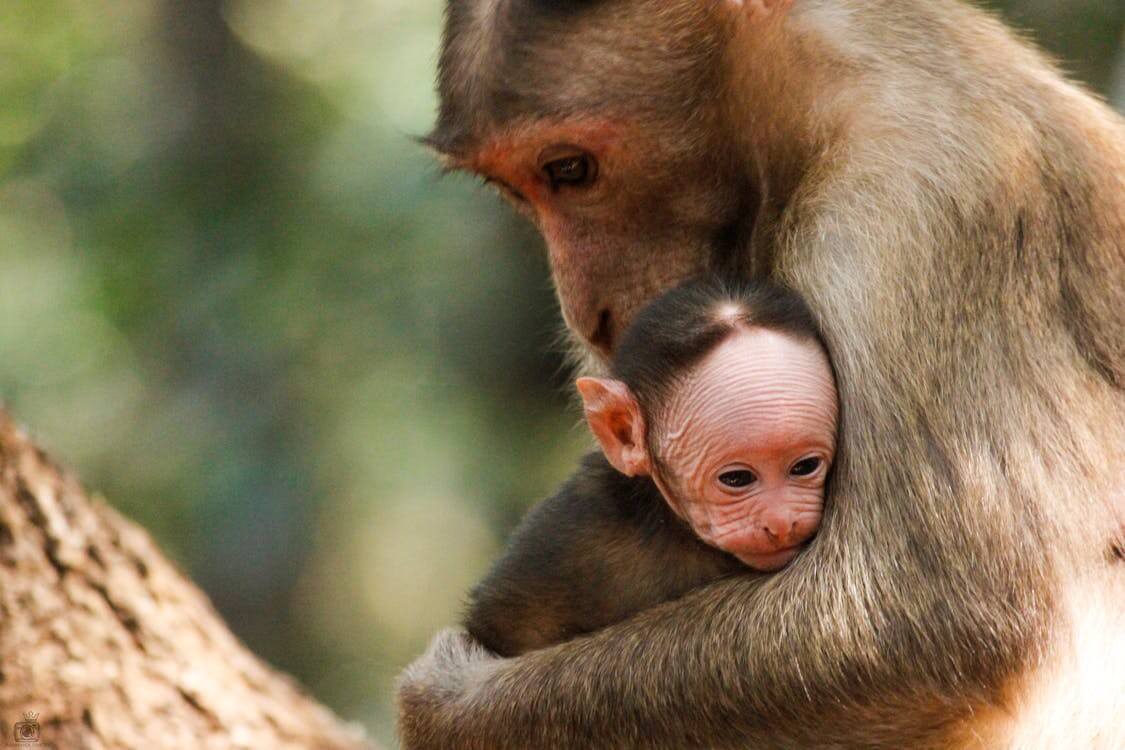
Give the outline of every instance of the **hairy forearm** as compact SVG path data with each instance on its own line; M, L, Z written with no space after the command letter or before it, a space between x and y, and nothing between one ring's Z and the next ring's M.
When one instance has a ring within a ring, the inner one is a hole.
M809 569L826 561L823 557L769 579L739 577L722 581L595 634L515 659L493 662L470 674L471 687L449 701L425 703L415 721L417 742L404 730L407 748L529 748L827 747L851 742L876 747L872 725L884 727L886 747L907 747L973 708L964 696L986 696L996 690L1016 667L1026 631L998 601L997 614L957 610L955 603L942 607L945 585L962 584L951 579L934 581L917 599L933 603L908 610L879 599L880 582L849 581L829 570ZM961 709L950 709L950 697L960 700Z

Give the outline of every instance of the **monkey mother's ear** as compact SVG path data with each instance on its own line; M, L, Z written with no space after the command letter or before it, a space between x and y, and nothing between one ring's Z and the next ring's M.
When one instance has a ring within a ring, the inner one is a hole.
M627 476L637 476L650 475L651 469L645 439L645 422L640 407L627 385L617 380L584 377L577 380L576 385L583 400L585 417L609 462L619 471Z

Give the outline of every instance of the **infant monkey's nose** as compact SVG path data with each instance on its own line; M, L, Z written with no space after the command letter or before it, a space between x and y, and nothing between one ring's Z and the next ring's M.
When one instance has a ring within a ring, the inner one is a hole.
M796 535L795 533L797 524L796 520L783 517L772 517L765 520L762 528L768 539L773 543L787 546L791 545Z

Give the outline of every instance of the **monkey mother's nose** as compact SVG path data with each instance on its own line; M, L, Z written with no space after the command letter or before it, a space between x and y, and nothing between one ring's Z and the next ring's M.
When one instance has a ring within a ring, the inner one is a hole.
M599 311L593 330L586 335L587 341L604 356L609 357L612 352L614 343L613 322L613 316L608 308L604 308Z

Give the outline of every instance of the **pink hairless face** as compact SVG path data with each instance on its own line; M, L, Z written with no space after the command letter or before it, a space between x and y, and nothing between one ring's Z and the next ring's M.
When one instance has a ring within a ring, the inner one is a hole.
M702 540L733 555L752 568L763 571L779 570L792 560L817 529L822 517L825 481L835 453L837 397L827 356L818 345L767 329L751 328L735 332L678 381L666 403L648 409L655 421L647 442L644 415L628 387L618 381L583 378L579 383L591 427L613 466L629 476L652 475L668 502Z

